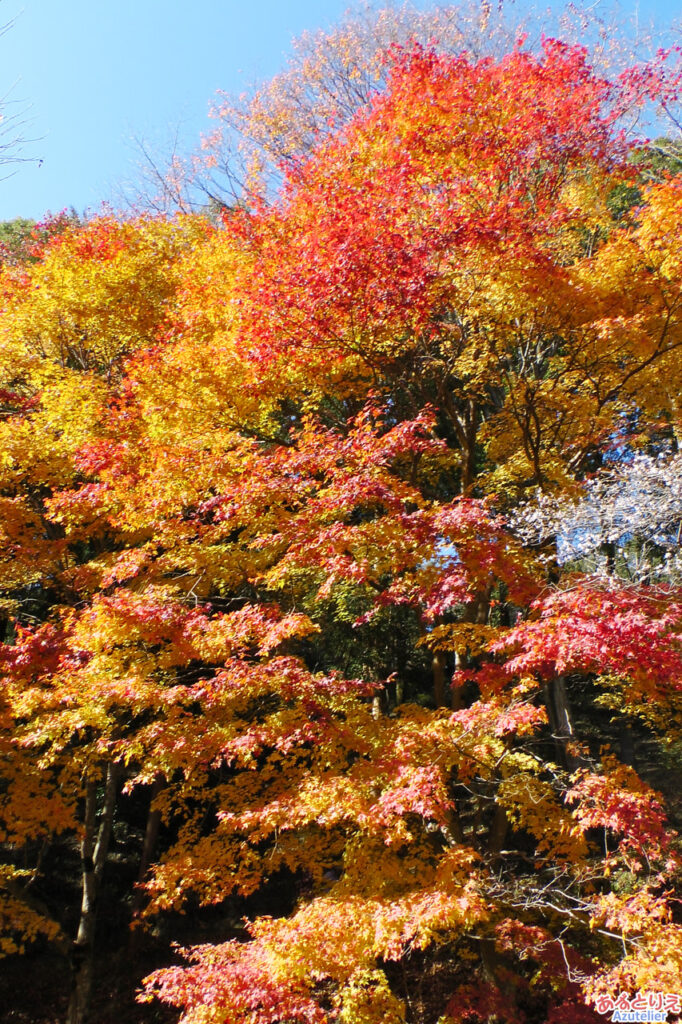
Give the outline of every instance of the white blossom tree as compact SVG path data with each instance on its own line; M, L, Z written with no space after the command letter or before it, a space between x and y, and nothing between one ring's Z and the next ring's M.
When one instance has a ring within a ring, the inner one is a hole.
M576 562L598 574L621 575L638 582L682 581L682 453L668 451L655 456L637 452L629 460L612 464L587 480L579 498L573 500L537 493L533 500L520 507L511 518L512 527L527 544L539 548L552 545L559 564Z

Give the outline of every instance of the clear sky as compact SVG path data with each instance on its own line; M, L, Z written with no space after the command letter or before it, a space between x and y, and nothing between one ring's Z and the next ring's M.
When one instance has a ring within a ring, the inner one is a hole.
M4 112L30 106L25 133L36 139L24 152L42 159L42 165L24 163L0 184L0 220L21 216L35 218L72 206L81 212L115 196L117 182L133 177L136 155L131 139L140 135L159 147L177 126L187 139L198 139L200 132L211 128L207 116L209 102L218 89L240 93L255 80L270 77L284 64L292 39L307 29L328 28L341 18L350 0L57 0L0 0L0 24L14 22L0 39L0 96L9 93ZM622 10L631 15L637 6L641 17L667 20L682 16L682 0L624 0Z

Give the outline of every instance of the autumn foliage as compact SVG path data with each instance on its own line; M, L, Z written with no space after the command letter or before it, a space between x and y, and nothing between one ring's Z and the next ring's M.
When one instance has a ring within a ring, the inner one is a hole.
M678 808L664 765L679 773L679 710L682 703L682 592L673 573L629 581L607 544L598 575L561 558L561 524L541 543L530 543L521 526L538 494L578 502L590 480L628 464L637 452L675 450L679 436L682 184L672 173L645 181L646 148L621 131L624 109L677 95L665 61L609 81L593 72L582 49L546 39L539 54L519 44L500 60L410 46L386 51L384 91L286 165L281 193L225 210L218 225L198 216L119 220L107 215L48 234L28 261L7 261L0 273L0 509L3 642L0 660L0 950L9 956L55 942L74 962L69 1022L85 1020L91 984L97 895L107 884L107 855L121 802L133 796L149 810L129 916L137 931L201 906L237 906L276 887L285 900L147 978L140 996L176 1006L187 1024L436 1022L459 1024L599 1021L599 998L682 990ZM61 908L33 895L46 885L45 856L76 840L83 855L78 935L67 935Z

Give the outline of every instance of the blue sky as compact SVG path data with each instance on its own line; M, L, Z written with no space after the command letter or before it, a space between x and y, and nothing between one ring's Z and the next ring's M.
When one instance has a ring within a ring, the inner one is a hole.
M35 218L72 206L81 212L115 196L117 183L134 175L135 153L131 138L141 135L159 147L178 125L187 139L198 139L199 133L211 127L207 117L209 102L218 89L241 93L255 80L270 77L284 64L292 39L306 30L332 26L342 16L350 0L67 0L0 0L0 24L15 21L0 39L0 95L8 93L14 104L4 111L29 107L30 123L24 130L36 139L24 152L42 158L42 165L22 164L10 178L0 181L0 220L21 216ZM639 0L641 19L682 17L682 0ZM622 3L624 13L634 13L635 1Z

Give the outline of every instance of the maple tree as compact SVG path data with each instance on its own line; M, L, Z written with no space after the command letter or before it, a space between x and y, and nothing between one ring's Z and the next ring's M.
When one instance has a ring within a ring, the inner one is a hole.
M645 184L617 118L636 99L672 93L665 63L611 80L594 73L583 49L546 39L539 54L518 45L500 59L455 56L414 45L386 53L384 91L292 161L280 197L227 210L220 225L192 216L67 224L38 240L29 262L6 262L1 272L3 606L0 724L3 952L11 954L40 937L69 950L74 965L68 1024L85 1021L93 980L97 897L107 885L107 857L116 818L131 793L146 807L133 907L136 925L192 907L247 900L280 884L288 898L219 941L185 950L188 963L154 972L143 991L181 1009L183 1022L339 1021L567 1022L600 1020L598 999L645 990L680 989L682 937L676 914L680 858L674 803L622 741L625 727L660 752L675 741L682 672L682 597L672 573L657 585L560 566L557 548L565 503L591 493L588 475L601 469L616 487L636 446L675 444L679 431L680 181L672 174ZM81 905L77 934L67 938L64 915L33 895L46 871L43 851L63 838L81 843ZM632 186L640 197L629 211L609 201ZM522 500L537 487L548 497L531 513ZM669 534L678 506L658 516Z
M196 150L187 155L181 149L177 130L162 153L145 139L136 140L140 158L137 184L127 189L126 200L135 207L164 213L208 208L215 211L242 201L245 195L272 196L282 182L288 167L318 145L321 139L345 127L362 107L384 91L391 70L385 54L392 45L431 47L436 40L439 52L454 54L466 52L475 59L503 57L526 34L533 49L548 35L589 46L589 63L611 75L632 67L634 54L641 58L641 70L633 80L633 120L642 118L641 92L648 89L660 73L660 66L649 58L657 48L675 46L676 39L673 33L626 23L617 9L603 9L577 2L552 11L532 9L522 12L512 3L455 3L424 10L405 0L379 6L365 2L356 2L332 29L306 32L292 41L292 49L283 69L271 79L254 84L238 95L218 91L210 108L211 125ZM670 135L656 139L656 163L664 165L675 159L679 122L672 68L665 77L670 86L661 98L656 114Z
M37 229L29 262L5 264L2 285L5 317L2 341L2 568L3 612L9 646L3 664L9 673L3 685L4 839L10 846L30 848L38 858L32 868L18 866L12 856L4 869L3 910L7 952L40 931L64 949L69 941L45 901L31 893L46 849L56 835L83 832L83 946L91 950L95 875L100 876L113 812L115 762L106 756L106 738L116 726L116 714L107 715L112 698L83 686L70 698L65 682L52 707L46 695L62 661L66 680L87 656L85 650L71 655L68 645L81 597L76 578L82 561L96 555L99 542L93 531L85 531L73 544L49 510L50 495L78 480L77 452L86 440L94 441L106 404L117 396L125 354L152 343L163 333L166 304L173 292L172 262L203 228L144 221L123 225L106 216L81 227L62 216ZM108 805L95 851L96 785L103 772L110 776ZM83 992L88 993L89 956L84 957ZM77 736L83 740L76 756Z

